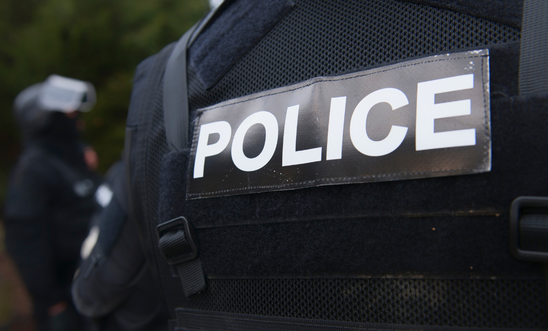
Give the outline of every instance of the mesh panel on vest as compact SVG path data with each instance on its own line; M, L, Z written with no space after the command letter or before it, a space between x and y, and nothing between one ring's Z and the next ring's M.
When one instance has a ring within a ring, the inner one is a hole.
M207 292L196 298L185 302L184 308L219 311L254 315L371 323L443 326L508 328L541 328L546 326L546 316L545 307L537 305L544 299L543 281L478 280L403 279L209 279Z
M169 150L166 141L166 136L163 119L163 89L161 83L157 91L151 121L147 130L146 155L146 185L141 193L141 197L146 197L147 213L146 218L151 230L157 231L155 229L158 224L157 219L158 201L160 186L160 180L161 162L162 158Z
M319 76L334 75L378 66L411 58L519 40L519 29L460 13L406 2L363 0L326 1L308 0L295 0L296 7L211 89L205 91L190 67L188 76L191 119L196 109L260 91L288 85ZM208 280L207 292L187 301L181 287L167 285L166 296L169 306L248 314L361 322L426 325L480 327L546 327L545 307L535 306L540 302L545 302L542 281L484 280L382 279L254 279ZM146 218L151 236L156 234L162 156L168 152L163 125L162 92L160 88L147 135L146 150L146 194L140 195L147 198ZM157 251L158 267L164 284L179 284L179 280L172 277L170 270Z
M437 54L453 50L470 48L519 39L519 31L514 28L460 13L416 4L391 1L305 1L296 1L296 7L239 63L212 89L204 91L198 81L189 77L189 91L192 110L248 94L292 84L315 77L339 74L403 60L412 57Z

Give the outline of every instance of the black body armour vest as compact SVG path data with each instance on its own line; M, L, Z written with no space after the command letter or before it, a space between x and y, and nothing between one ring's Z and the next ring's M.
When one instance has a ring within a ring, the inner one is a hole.
M239 0L224 5L199 34L192 35L188 55L188 142L180 148L169 148L164 123L164 70L175 45L171 45L138 67L128 120L126 151L133 214L139 223L149 260L155 265L172 315L171 330L287 330L452 329L543 329L548 327L545 270L547 246L544 196L548 198L548 115L548 88L525 90L520 58L523 4L519 1L375 1L275 1L258 4Z

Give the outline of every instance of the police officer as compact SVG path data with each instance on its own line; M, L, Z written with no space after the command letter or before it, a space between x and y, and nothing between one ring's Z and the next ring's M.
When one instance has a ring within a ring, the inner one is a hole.
M545 277L541 266L529 261L547 262L547 249L538 246L546 241L546 203L547 161L546 114L539 110L548 108L547 90L518 91L523 72L543 72L546 50L520 60L528 46L547 45L546 1L462 1L410 0L322 0L225 1L218 11L180 39L137 68L136 77L147 77L147 83L135 86L127 122L126 148L133 207L161 281L171 315L170 330L348 330L456 327L509 329L546 328ZM508 227L510 205L525 212L520 222L512 211L513 227ZM541 36L526 37L528 23ZM527 254L516 254L518 239Z
M90 110L95 102L95 93L92 85L83 81L52 75L45 82L33 85L22 91L16 98L14 104L15 117L23 132L24 150L11 174L5 208L6 249L16 264L33 300L35 317L39 330L82 330L82 319L75 311L71 302L69 287L78 263L80 247L87 233L89 220L96 207L94 196L100 178L91 169L96 163L96 156L78 140L83 126L77 112Z

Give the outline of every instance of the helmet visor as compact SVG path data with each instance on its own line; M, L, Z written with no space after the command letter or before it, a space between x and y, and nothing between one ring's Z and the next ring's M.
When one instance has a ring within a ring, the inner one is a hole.
M55 75L51 75L42 85L38 97L38 103L42 109L46 110L63 112L84 111L89 111L94 105L96 101L95 89L94 89L93 85L87 82Z

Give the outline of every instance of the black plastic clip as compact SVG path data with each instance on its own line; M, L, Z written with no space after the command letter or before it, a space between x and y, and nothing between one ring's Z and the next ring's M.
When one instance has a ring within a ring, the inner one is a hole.
M533 250L529 248L525 248L528 243L523 242L527 230L528 238L532 238L537 242L546 240L548 243L548 198L542 197L519 197L512 202L510 214L510 251L517 259L543 263L548 263L548 251ZM535 218L535 227L528 226L526 230L523 224L525 219ZM532 232L535 236L530 236Z
M158 246L168 264L173 265L176 270L186 297L189 297L203 291L206 285L201 263L198 254L198 249L197 238L193 228L186 218L181 216L159 225L157 229L159 239Z
M159 241L159 245L164 257L168 264L173 265L191 261L198 257L198 246L195 231L186 218L181 216L161 224L157 226L157 229ZM162 249L162 242L167 240L167 236L171 236L171 240L180 247L181 253L174 255L168 254L169 250ZM176 231L178 230L183 230L180 232Z

